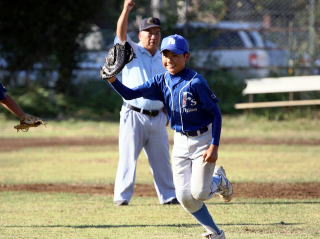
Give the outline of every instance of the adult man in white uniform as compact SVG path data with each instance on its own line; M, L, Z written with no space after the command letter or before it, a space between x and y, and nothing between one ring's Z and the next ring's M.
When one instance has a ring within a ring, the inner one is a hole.
M179 204L176 199L172 176L172 172L170 162L168 137L166 129L167 117L163 110L163 103L160 101L153 101L142 98L132 100L124 101L120 114L119 151L119 159L114 191L114 203L119 206L128 205L133 195L137 159L142 149L144 149L148 159L154 179L154 183L160 204ZM139 44L135 43L127 36L128 18L130 12L135 4L133 0L125 0L123 9L117 23L116 38L115 42L123 42L127 41L133 47L136 57L130 63L126 65L122 72L122 83L129 87L134 87L139 85L150 79L156 74L162 73L166 70L162 66L160 53L158 49L161 40L160 23L159 19L150 17L142 20L139 27Z

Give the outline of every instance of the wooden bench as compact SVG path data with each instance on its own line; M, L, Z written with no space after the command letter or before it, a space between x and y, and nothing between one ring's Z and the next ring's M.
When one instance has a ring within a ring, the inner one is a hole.
M249 101L248 103L239 103L235 104L235 108L238 109L266 108L271 107L284 107L299 106L316 105L320 105L320 99L294 100L294 93L299 92L303 92L320 91L320 76L296 76L292 77L267 78L257 79L250 79L246 80L247 86L243 91L243 95L248 95ZM284 101L255 102L254 101L254 95L261 94L266 94L269 93L288 93L288 100Z

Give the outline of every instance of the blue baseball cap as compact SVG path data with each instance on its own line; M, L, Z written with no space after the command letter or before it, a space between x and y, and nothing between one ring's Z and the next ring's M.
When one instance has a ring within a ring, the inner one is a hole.
M179 54L189 53L189 45L186 39L180 35L176 34L175 35L171 35L163 39L161 45L161 52L165 51L163 50L168 50L175 53L181 55Z

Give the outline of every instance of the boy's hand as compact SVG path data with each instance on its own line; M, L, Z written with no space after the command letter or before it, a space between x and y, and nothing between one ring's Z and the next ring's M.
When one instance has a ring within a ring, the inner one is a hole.
M218 145L215 145L211 144L209 148L207 150L203 155L203 160L204 162L215 163L217 161L218 157Z
M116 77L113 77L106 80L110 83L113 83L116 79Z

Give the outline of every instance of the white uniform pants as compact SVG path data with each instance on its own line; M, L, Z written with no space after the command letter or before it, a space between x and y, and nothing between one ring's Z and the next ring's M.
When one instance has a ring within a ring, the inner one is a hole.
M160 203L162 204L171 200L176 197L173 183L171 166L170 161L168 137L166 127L167 119L166 115L162 111L155 117L151 117L134 111L123 106L120 113L119 151L119 159L115 183L114 196L114 201L125 201L129 202L133 195L136 172L136 165L138 157L143 148L147 156L154 179L154 184Z
M193 213L199 210L203 205L203 201L212 198L218 187L212 180L215 164L211 163L203 162L203 153L207 150L211 143L212 138L211 125L208 131L199 136L193 137L188 137L177 132L174 135L174 143L172 155L172 161L173 175L177 198L186 211Z

